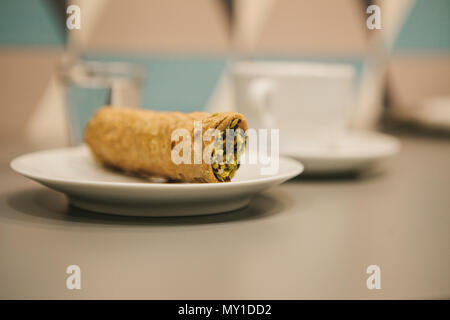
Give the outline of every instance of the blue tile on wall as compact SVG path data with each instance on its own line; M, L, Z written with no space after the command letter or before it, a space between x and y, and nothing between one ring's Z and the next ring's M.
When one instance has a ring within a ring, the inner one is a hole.
M106 62L117 61L139 64L144 70L146 77L143 85L142 96L142 107L158 110L179 111L190 112L198 110L202 110L206 107L208 100L214 89L221 74L225 67L226 59L222 57L189 57L135 56L120 56L89 54L84 57L89 61L102 61Z
M394 45L394 51L402 50L419 51L435 50L442 51L450 50L450 0L416 0L411 12L402 28Z
M60 46L64 45L65 39L65 25L59 21L54 8L53 9L49 0L0 0L0 46L34 45L51 46Z

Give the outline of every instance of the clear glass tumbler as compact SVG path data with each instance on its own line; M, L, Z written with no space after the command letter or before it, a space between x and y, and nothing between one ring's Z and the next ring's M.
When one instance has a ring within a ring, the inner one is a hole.
M143 70L137 65L119 62L81 62L61 69L61 79L64 87L65 103L69 141L72 146L81 144L83 141L83 134L84 128L91 117L96 111L103 106L120 107L140 107L141 86L143 78Z

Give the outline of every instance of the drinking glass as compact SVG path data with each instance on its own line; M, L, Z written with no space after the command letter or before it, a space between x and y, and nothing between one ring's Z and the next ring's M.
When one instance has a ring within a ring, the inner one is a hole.
M61 69L61 78L64 90L65 104L69 142L71 146L78 145L83 142L83 132L86 125L90 118L97 110L103 106L118 107L140 107L140 102L141 86L143 78L143 73L141 68L137 65L119 62L80 62Z

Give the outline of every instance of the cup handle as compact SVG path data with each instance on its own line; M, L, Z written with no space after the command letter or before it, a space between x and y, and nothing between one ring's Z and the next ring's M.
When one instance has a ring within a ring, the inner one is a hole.
M248 93L249 99L253 108L256 109L261 124L263 128L275 128L275 120L272 111L271 102L273 94L275 90L275 86L273 81L267 78L259 78L252 81L249 86Z

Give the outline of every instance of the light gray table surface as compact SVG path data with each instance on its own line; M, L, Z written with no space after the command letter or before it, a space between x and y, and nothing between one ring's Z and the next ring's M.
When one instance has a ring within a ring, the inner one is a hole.
M399 155L381 164L374 170L358 177L307 179L301 176L255 197L246 209L226 214L197 217L173 218L132 218L94 214L68 206L65 196L26 179L10 170L8 164L13 157L29 149L20 145L2 146L0 177L0 298L59 298L68 299L91 298L225 299L370 298L450 298L450 139L401 135L402 150ZM67 290L66 285L66 267L74 264L81 267L81 290ZM366 267L377 264L381 270L381 290L368 290Z

